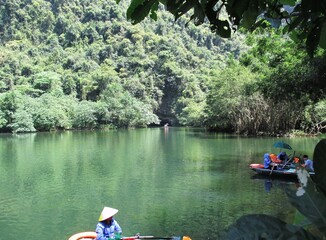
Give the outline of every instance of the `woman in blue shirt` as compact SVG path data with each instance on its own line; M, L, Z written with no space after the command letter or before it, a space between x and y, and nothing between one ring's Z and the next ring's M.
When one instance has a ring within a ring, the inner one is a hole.
M117 209L112 208L108 207L104 207L101 214L99 218L99 221L96 227L96 233L97 235L96 240L121 239L120 238L120 236L122 232L122 230L118 223L113 217L118 211Z

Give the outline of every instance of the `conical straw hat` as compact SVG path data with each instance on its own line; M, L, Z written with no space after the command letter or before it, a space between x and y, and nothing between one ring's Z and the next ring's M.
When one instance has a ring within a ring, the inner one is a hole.
M115 215L118 211L117 209L112 208L108 207L104 207L99 218L99 221L103 221Z

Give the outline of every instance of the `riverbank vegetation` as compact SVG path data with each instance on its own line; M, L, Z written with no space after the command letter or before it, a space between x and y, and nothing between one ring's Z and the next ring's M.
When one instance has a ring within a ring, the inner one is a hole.
M278 30L258 30L251 34L243 35L239 33L229 39L224 39L211 32L207 25L197 26L181 17L176 23L171 15L163 11L158 11L157 21L146 19L135 26L126 21L125 12L128 6L123 1L119 4L110 0L80 1L51 0L15 1L9 0L0 5L0 132L20 132L45 131L63 129L90 129L106 127L143 127L168 123L174 125L206 127L213 130L237 132L243 134L284 134L293 131L300 131L313 134L325 131L326 121L326 106L325 89L326 63L324 50L317 49L314 58L310 57L302 43L295 43Z

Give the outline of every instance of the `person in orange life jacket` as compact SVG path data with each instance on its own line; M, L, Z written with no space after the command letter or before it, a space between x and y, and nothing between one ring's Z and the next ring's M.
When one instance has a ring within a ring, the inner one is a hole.
M120 226L116 220L112 217L119 211L116 209L108 207L104 207L99 218L99 221L96 227L96 233L97 235L96 240L104 240L113 239L117 240L121 238L122 230Z

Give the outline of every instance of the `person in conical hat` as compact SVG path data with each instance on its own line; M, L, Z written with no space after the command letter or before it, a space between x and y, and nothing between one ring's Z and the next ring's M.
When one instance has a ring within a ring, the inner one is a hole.
M97 235L96 240L120 239L122 233L122 229L118 223L113 217L118 211L119 210L109 207L104 207L101 213L98 221L99 221L96 227L96 233Z

